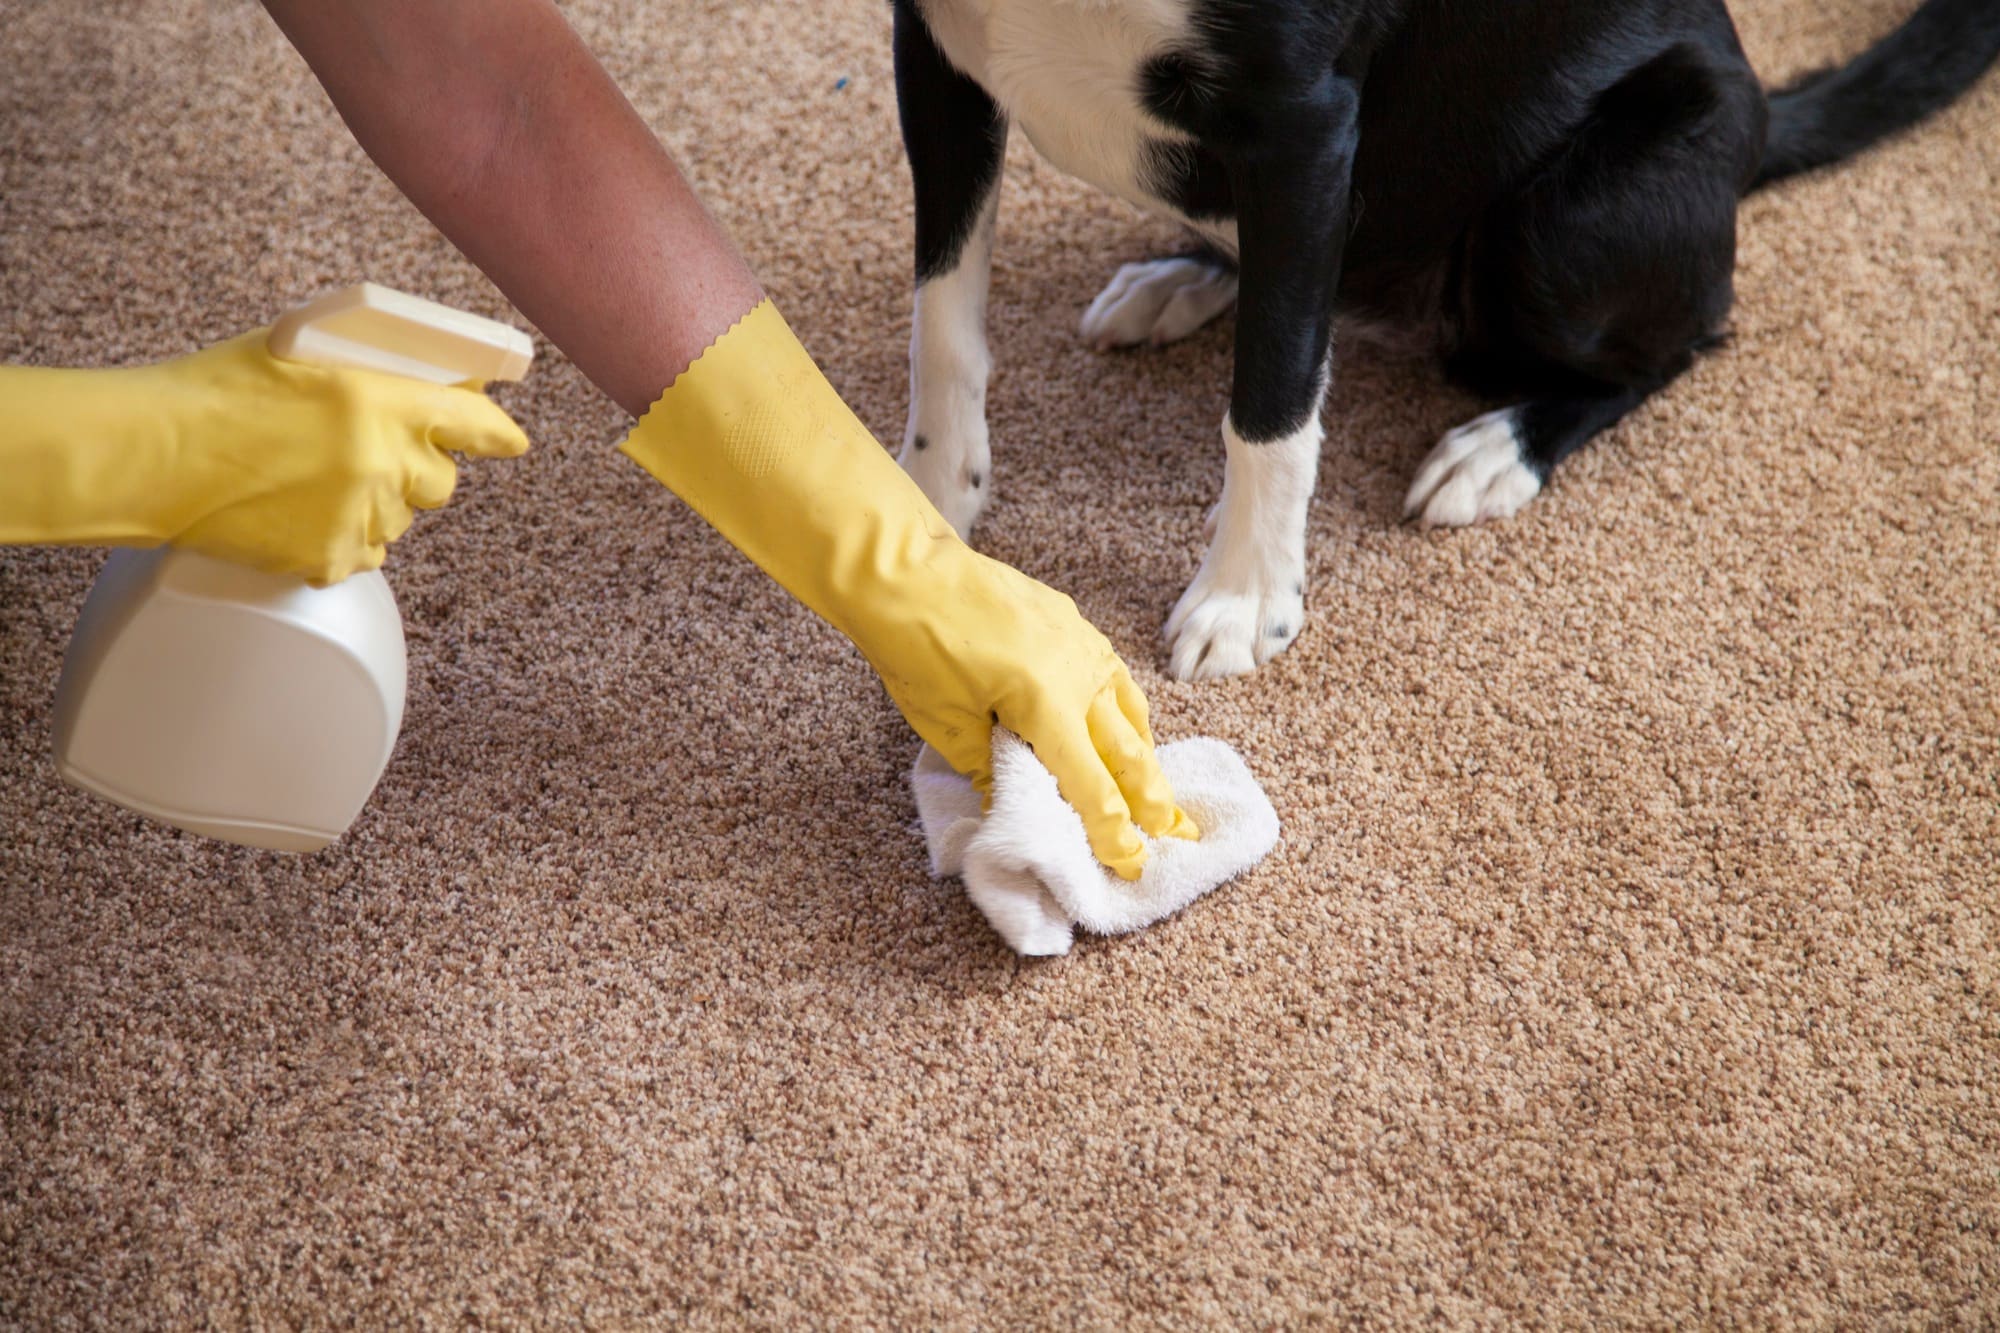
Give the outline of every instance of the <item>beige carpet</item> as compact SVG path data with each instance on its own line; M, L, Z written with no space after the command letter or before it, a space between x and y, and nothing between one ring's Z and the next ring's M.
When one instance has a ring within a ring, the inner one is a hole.
M2000 351L2000 83L1866 161L1748 205L1735 343L1588 453L1522 518L1489 530L1423 535L1396 522L1404 482L1430 440L1474 410L1424 365L1358 349L1341 362L1313 530L1309 631L1255 678L1199 688L1163 681L1157 626L1196 564L1230 362L1226 327L1159 354L1090 356L1071 328L1104 277L1170 236L1017 152L1008 181L995 293L997 503L983 543L1076 595L1151 689L1163 738L1214 733L1243 748L1286 820L1282 849L1259 871L1149 934L1029 965L1010 956L954 888L928 882L903 777L915 747L861 662L611 448L622 420L554 355L506 398L539 446L520 464L472 467L451 510L422 520L391 562L412 647L410 713L394 765L352 837L312 860L235 851L151 827L57 783L45 723L62 647L98 556L16 550L0 569L0 1324L699 1323L1102 1327L1325 1322L1991 1324L2000 1318ZM78 364L160 357L261 321L301 295L366 276L496 314L506 307L369 168L260 10L239 1L11 2L0 30L0 358ZM910 223L881 5L590 2L574 18L689 165L834 378L885 436L901 433ZM1908 0L1741 0L1744 40L1768 78L1854 50L1895 21Z

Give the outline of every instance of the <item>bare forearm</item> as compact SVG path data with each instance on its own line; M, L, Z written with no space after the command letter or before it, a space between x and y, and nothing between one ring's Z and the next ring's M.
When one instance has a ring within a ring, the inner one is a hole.
M761 296L756 281L664 149L550 2L536 0L264 0L267 8L312 67L364 149L409 198L601 389L635 415Z

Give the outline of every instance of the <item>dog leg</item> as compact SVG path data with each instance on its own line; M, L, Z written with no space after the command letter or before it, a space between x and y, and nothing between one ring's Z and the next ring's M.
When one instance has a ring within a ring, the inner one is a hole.
M1333 311L1347 229L1350 178L1357 137L1358 90L1348 79L1328 79L1287 108L1288 121L1275 136L1282 149L1267 142L1228 158L1231 192L1237 204L1240 285L1232 404L1223 428L1226 456L1223 495L1212 516L1213 536L1199 571L1167 622L1171 672L1182 680L1213 679L1248 672L1290 646L1303 627L1306 522L1323 432L1320 415L1330 364Z
M1208 519L1214 533L1201 567L1166 623L1172 675L1181 680L1207 680L1248 673L1293 643L1304 623L1305 527L1323 432L1315 406L1313 417L1286 438L1253 444L1244 440L1228 417L1223 424L1226 455L1224 493Z
M985 334L985 319L1002 162L1008 127L1004 115L980 87L949 64L911 0L895 0L895 69L903 134L916 198L916 293L911 346L911 405L899 461L962 538L968 534L994 491L985 401L991 362Z
M917 290L911 342L911 405L899 461L961 537L966 537L994 492L985 398L991 363L984 327L995 206L988 204L959 258L960 262L948 272L920 283Z
M1424 526L1464 526L1512 516L1540 493L1558 463L1646 399L1651 388L1632 388L1599 396L1545 399L1487 414L1446 434L1419 470L1406 497L1405 516L1416 519Z
M1488 210L1475 239L1465 339L1448 364L1454 377L1485 394L1523 404L1486 415L1449 433L1421 466L1408 492L1405 512L1427 526L1463 526L1512 516L1542 491L1559 463L1684 371L1716 338L1732 299L1737 199L1762 146L1761 93L1746 65L1677 46L1628 74L1602 94L1559 156L1514 194Z
M1162 346L1190 335L1230 308L1237 300L1238 280L1232 267L1207 255L1188 255L1124 265L1086 310L1080 321L1080 337L1098 352L1144 344Z

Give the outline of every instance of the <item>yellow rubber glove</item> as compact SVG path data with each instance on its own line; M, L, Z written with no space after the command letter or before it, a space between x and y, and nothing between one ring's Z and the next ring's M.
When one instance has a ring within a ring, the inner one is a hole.
M1083 619L1069 598L967 547L840 399L772 305L765 301L723 336L668 388L620 446L770 575L859 646L914 729L983 791L990 787L990 736L997 723L1026 739L1081 816L1097 857L1126 879L1137 878L1147 853L1132 821L1154 835L1198 837L1192 821L1177 808L1154 754L1145 700L1105 637Z
M516 457L529 447L521 428L474 387L440 386L377 372L289 363L269 356L262 329L173 361L129 369L83 370L0 367L0 542L151 546L166 543L324 585L382 564L387 545L410 527L413 509L442 507L456 484L452 451L491 457Z

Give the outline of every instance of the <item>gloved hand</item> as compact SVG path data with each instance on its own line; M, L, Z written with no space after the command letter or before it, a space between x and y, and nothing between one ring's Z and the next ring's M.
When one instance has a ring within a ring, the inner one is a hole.
M529 446L518 425L474 387L439 386L384 373L283 362L269 356L261 329L168 363L126 369L82 370L0 367L0 543L174 545L324 585L382 564L387 544L408 530L414 508L442 507L456 484L452 451L490 457L516 457Z
M926 498L846 407L772 305L766 301L735 325L667 389L620 447L681 497L754 562L859 646L914 729L984 792L990 785L990 734L996 722L1027 740L1082 818L1097 857L1126 879L1136 878L1147 855L1132 821L1153 835L1199 836L1191 820L1177 808L1154 754L1145 700L1106 639L1083 619L1069 598L965 546Z

